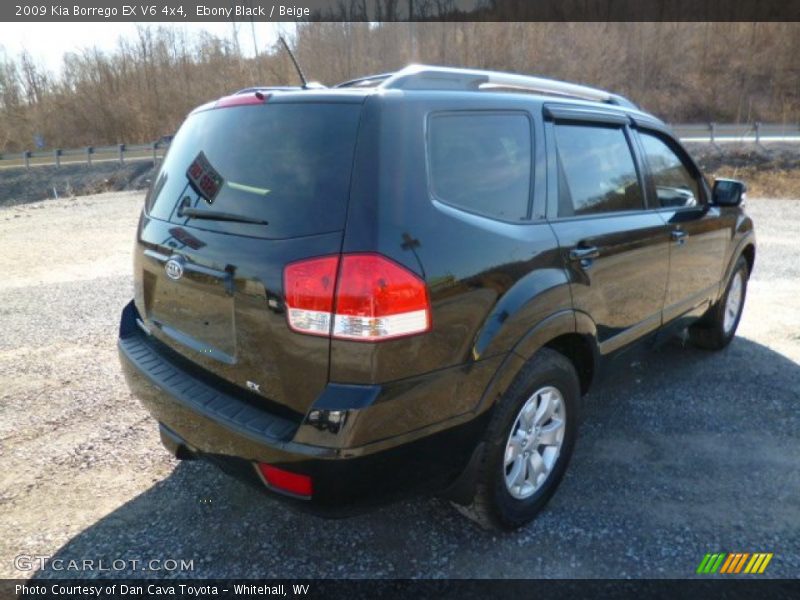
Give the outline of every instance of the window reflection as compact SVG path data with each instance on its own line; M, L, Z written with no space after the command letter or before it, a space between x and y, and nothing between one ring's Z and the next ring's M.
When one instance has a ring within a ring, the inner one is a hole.
M631 151L622 128L601 126L557 124L555 128L558 151L559 179L559 216L573 216L618 211L643 209L643 197Z
M696 206L700 197L698 181L691 174L689 170L671 148L662 140L651 134L642 132L640 135L648 164L654 183L659 204L663 207L675 207Z
M530 124L526 116L515 114L497 114L477 115L472 113L461 115L435 115L430 122L429 148L433 191L438 198L457 207L481 214L505 220L519 220L527 217L530 185L531 161L531 143Z

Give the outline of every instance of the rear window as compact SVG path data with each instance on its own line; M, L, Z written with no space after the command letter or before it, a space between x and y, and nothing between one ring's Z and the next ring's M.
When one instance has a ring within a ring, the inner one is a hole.
M204 229L269 238L295 237L342 229L344 225L351 171L361 104L270 104L268 100L265 104L206 110L192 115L186 120L173 141L147 200L148 216ZM228 220L189 218L178 216L184 207L223 214L227 217L239 216L269 224L235 222Z
M434 195L444 202L466 210L502 220L516 221L527 217L531 176L531 150L532 144L530 122L523 114L466 113L434 115L430 120L428 145L431 185Z

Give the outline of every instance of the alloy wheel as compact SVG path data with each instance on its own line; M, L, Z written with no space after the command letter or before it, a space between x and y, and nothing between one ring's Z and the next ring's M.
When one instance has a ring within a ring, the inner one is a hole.
M556 387L546 386L533 393L521 408L511 429L507 442L504 455L503 472L506 488L514 498L523 500L532 496L547 481L559 456L564 439L566 424L566 409L562 394Z

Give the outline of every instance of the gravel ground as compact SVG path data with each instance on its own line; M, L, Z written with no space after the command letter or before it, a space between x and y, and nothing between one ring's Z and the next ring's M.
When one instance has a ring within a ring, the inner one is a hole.
M45 555L65 559L193 559L195 569L172 575L204 577L690 577L706 552L775 552L766 574L795 578L800 572L800 304L800 267L794 258L800 250L800 201L752 199L748 208L757 223L759 250L739 335L726 351L714 355L672 342L631 365L587 396L581 433L570 471L546 511L518 534L500 535L480 530L439 499L416 499L349 520L331 521L293 513L201 462L177 463L162 450L154 424L127 391L117 363L115 346L118 312L131 295L130 250L142 194L129 191L0 209L0 533L0 577L79 576L75 571L18 571L13 560L17 555ZM147 577L147 571L122 572Z

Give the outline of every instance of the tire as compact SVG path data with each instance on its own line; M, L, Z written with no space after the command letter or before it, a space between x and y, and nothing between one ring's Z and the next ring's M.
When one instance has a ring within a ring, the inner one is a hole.
M700 321L689 328L689 338L692 343L701 348L711 350L721 350L729 344L735 335L743 311L749 275L748 265L744 257L740 256L735 265L723 295L710 309ZM738 296L738 302L734 299Z
M478 467L474 496L469 506L455 505L460 512L487 529L513 530L527 524L541 511L558 487L572 455L577 432L580 386L577 373L572 363L564 355L546 348L540 350L521 370L510 387L496 405L483 440L483 450ZM510 486L506 481L514 479L522 484ZM546 472L540 471L549 461L550 465ZM547 417L548 407L552 407L552 416ZM517 478L513 476L526 468L525 472ZM539 445L539 440L553 443ZM515 455L510 465L506 461ZM534 453L540 457L534 460Z

